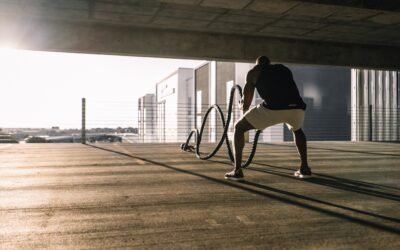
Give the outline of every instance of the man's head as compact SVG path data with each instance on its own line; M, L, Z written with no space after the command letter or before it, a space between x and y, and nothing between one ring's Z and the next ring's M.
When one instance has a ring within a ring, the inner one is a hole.
M270 65L270 59L266 56L259 56L256 60L256 64L262 66L266 66Z

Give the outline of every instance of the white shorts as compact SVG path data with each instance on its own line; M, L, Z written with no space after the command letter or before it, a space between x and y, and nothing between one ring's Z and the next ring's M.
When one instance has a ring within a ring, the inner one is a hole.
M290 131L296 131L301 128L302 128L304 120L305 112L303 109L296 109L274 110L268 109L261 104L260 104L246 112L243 116L251 125L257 129L262 130L273 125L281 123L285 123Z

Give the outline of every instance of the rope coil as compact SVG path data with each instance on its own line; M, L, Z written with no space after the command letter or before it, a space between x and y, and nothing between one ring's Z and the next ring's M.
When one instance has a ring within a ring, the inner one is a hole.
M206 111L200 130L196 129L191 130L187 139L186 142L181 144L181 150L188 152L195 152L197 158L202 160L206 160L212 158L219 150L224 142L225 141L228 150L228 154L231 162L234 162L234 157L228 136L228 130L231 119L232 114L233 102L235 91L237 91L241 99L242 97L242 89L239 85L235 85L231 88L226 121L224 115L219 105L215 104L213 105ZM221 120L222 124L224 128L223 133L218 143L214 149L210 153L206 155L201 155L200 150L200 146L205 125L208 117L212 110L216 110ZM255 154L258 140L261 130L257 130L255 134L253 142L252 149L248 158L245 162L241 164L242 169L249 166ZM192 137L194 135L195 142L195 146L189 144Z

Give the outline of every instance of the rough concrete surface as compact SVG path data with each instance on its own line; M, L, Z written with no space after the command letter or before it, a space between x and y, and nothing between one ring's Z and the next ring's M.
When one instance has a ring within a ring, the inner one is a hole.
M91 145L71 144L34 144L0 145L0 249L144 249L380 249L400 249L400 146L393 143L311 142L309 146L310 164L314 172L314 178L307 180L296 179L292 175L298 164L298 157L292 143L268 144L260 145L253 163L245 172L246 182L234 182L223 180L223 174L232 168L224 151L210 161L197 160L193 154L180 151L178 144L97 144Z

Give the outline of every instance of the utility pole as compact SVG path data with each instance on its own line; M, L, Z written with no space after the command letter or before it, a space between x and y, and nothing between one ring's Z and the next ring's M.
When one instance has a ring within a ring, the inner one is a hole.
M82 119L81 136L81 142L82 144L86 144L86 102L85 98L82 98Z

